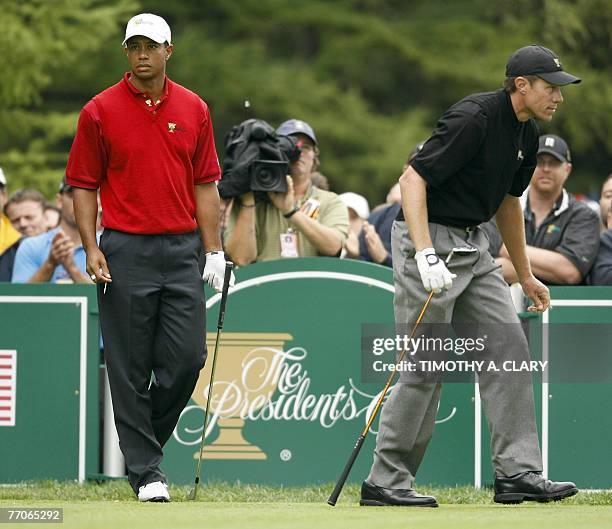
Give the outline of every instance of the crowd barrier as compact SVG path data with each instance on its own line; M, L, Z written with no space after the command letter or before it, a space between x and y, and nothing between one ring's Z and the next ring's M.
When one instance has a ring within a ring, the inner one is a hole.
M285 260L251 265L237 270L237 284L229 296L211 405L212 421L207 433L203 479L293 485L335 482L382 386L362 380L362 324L393 323L393 282L391 269L367 263L327 258ZM95 287L83 285L0 285L0 484L44 478L85 480L123 471L105 392L100 358ZM609 488L611 471L612 396L609 372L602 368L602 377L586 380L536 380L534 385L545 472L556 479L573 479L583 488ZM434 436L418 476L419 482L443 486L460 484L482 486L492 483L493 473L489 460L488 431L475 383L448 383L443 388ZM612 318L612 287L569 287L552 289L554 309L540 317L527 319L532 356L554 362L558 341L551 334L552 323L589 325L590 332L576 335L576 352L586 358L610 344L598 339L597 329L604 331ZM191 483L200 440L211 362L207 362L193 395L165 449L163 469L173 483ZM367 475L375 441L376 421L350 477L355 483ZM207 290L207 341L212 355L220 296Z

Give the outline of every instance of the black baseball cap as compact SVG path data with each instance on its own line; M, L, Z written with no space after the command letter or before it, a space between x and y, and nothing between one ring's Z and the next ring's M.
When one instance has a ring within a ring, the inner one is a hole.
M537 154L545 153L553 156L562 162L571 162L571 154L567 143L559 136L548 134L550 135L541 135L539 138L539 146Z
M514 77L532 75L536 75L550 84L560 86L569 84L580 83L581 79L564 71L563 67L557 55L549 49L538 45L530 45L519 49L511 55L506 66L506 77Z

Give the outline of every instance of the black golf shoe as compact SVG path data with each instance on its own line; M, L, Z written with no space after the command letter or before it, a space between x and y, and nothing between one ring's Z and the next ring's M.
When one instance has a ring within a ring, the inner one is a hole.
M421 507L438 507L435 497L421 495L412 489L388 489L376 486L365 481L362 484L360 506L398 506Z
M555 482L543 477L541 472L525 472L512 477L496 477L494 484L494 501L498 503L511 504L521 503L524 501L531 501L544 502L560 500L574 495L578 493L578 489L574 483L570 482Z

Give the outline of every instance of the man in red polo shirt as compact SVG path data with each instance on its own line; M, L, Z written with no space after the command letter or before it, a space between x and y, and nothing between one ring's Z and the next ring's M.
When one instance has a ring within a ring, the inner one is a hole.
M212 123L207 105L195 94L165 77L166 64L173 52L170 27L161 17L147 13L134 16L128 23L123 44L130 68L121 81L89 100L81 112L67 167L67 183L74 187L75 214L87 257L87 272L98 287L99 311L116 424L132 487L141 501L169 501L166 479L160 468L163 448L193 390L206 357L205 330L205 303L202 278L220 291L225 265L219 233L219 198L216 185L220 171L214 143ZM101 193L104 233L96 244L97 188Z

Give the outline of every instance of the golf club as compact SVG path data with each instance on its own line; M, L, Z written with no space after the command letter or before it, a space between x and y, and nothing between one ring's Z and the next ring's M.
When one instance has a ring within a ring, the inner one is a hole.
M208 422L209 410L213 387L218 349L220 338L220 334L223 327L226 303L233 266L233 262L227 261L224 273L224 281L223 285L217 327L217 331L212 363L211 376L209 384L208 393L205 411L204 422L195 477L194 487L190 491L187 497L188 500L195 500L197 495L197 491L200 479L200 472L205 438Z
M350 456L335 487L327 501L330 506L335 506L337 501L355 461L362 447L369 430L377 415L384 399L393 381L396 371L392 371L387 381L372 413L364 429L358 438L356 443ZM449 253L445 261L446 266L449 264L454 254L469 254L477 251L476 247L455 247ZM423 306L411 333L409 343L413 338L417 328L421 321L434 294L432 289ZM396 363L400 365L407 351L405 348Z

